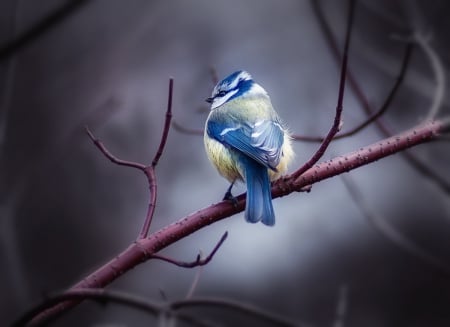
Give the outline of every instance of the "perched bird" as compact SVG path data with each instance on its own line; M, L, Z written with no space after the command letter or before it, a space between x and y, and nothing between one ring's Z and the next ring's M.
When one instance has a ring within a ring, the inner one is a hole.
M247 188L245 218L248 222L255 223L259 221L266 225L272 226L276 222L272 204L271 187L270 181L278 179L287 170L287 166L294 154L292 149L290 136L273 107L266 91L258 84L254 82L250 74L245 71L237 71L219 82L214 88L211 97L205 100L211 104L211 110L206 122L204 137L205 148L209 159L221 175L227 179L231 184L224 198L234 200L231 194L232 185L238 180L245 181Z

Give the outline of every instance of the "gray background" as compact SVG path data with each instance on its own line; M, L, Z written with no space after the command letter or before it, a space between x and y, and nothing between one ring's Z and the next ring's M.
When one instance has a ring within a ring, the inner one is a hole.
M245 69L269 92L272 102L293 133L313 136L325 134L332 122L337 97L339 69L320 28L309 1L200 1L111 1L99 0L90 2L62 22L0 64L0 235L0 320L9 322L49 292L65 289L127 247L135 239L145 217L148 201L146 178L140 172L111 164L92 144L82 130L85 123L120 158L149 164L158 146L166 107L169 76L175 79L173 106L174 121L189 128L202 129L208 108L204 100L212 92L211 66L221 79L237 69ZM209 226L162 251L165 255L187 261L195 259L199 249L208 254L225 230L230 235L210 264L203 268L195 295L232 299L252 304L293 321L305 321L314 326L413 326L448 326L450 293L449 270L442 269L449 257L450 205L448 194L414 170L402 156L396 155L345 175L354 183L366 206L377 215L377 223L413 245L415 256L374 227L348 193L340 176L313 186L312 193L296 193L274 201L277 220L275 228L245 223L242 213ZM449 59L449 13L447 1L359 1L357 8L349 64L373 108L379 108L393 85L405 45L391 38L414 29L432 37L430 43L448 73ZM158 201L152 232L221 199L228 185L209 163L204 153L202 137L180 133L172 129L157 171ZM425 117L437 85L428 58L417 46L405 81L388 113L383 117L396 133L415 125ZM161 290L169 301L185 298L197 272L151 260L135 268L108 287L164 302ZM157 321L150 316L115 305L101 306L86 302L57 321L55 326L147 326ZM0 44L5 44L64 3L64 1L2 1L0 5ZM436 173L450 181L448 141L415 147L412 151ZM324 159L345 153L384 138L373 125L354 137L332 143ZM262 326L264 322L228 311L196 309L192 314L221 326L241 324ZM320 1L342 48L347 3L343 1ZM344 132L366 118L350 87L346 90L344 114ZM319 145L295 142L296 157L291 171L307 160ZM448 115L448 98L445 94L441 116ZM336 312L339 305L346 305L342 320ZM246 191L242 184L234 192Z

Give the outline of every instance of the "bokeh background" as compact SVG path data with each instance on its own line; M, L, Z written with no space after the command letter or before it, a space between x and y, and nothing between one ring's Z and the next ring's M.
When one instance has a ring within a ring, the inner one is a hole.
M148 206L148 188L143 173L111 164L92 144L82 129L85 124L120 158L149 164L159 143L167 100L169 77L174 77L173 120L188 128L202 130L208 109L204 99L209 96L213 86L211 68L221 78L238 69L246 69L270 94L274 105L295 135L324 136L332 122L337 97L339 68L310 0L217 1L197 0L149 1L141 0L119 1L89 0L37 38L0 60L0 320L7 324L50 292L63 290L125 249L137 236ZM207 254L226 230L230 235L212 261L202 269L194 296L213 296L255 306L293 322L305 322L312 326L446 326L450 325L450 209L449 192L411 166L403 156L395 155L370 165L313 186L311 193L296 193L274 201L277 218L276 227L246 224L241 213L210 226L165 249L162 254L181 260L194 260L199 250ZM396 79L406 44L397 39L409 37L412 30L426 36L429 48L438 60L441 75L448 74L450 47L448 39L450 10L448 1L364 1L357 1L349 65L373 109L380 107ZM171 130L165 151L157 168L158 201L152 232L221 199L228 185L215 171L204 154L202 137ZM413 126L425 118L439 87L444 90L439 116L449 115L448 83L437 78L436 67L423 47L416 46L405 80L383 120L395 133ZM127 273L107 288L129 292L162 303L185 298L198 271L150 260ZM157 318L113 304L102 306L86 301L55 322L54 326L148 326L156 323ZM4 0L0 5L0 49L69 1ZM445 183L450 183L448 141L418 146L410 151ZM218 326L273 326L267 322L222 308L210 310L200 308L186 312ZM323 160L354 150L384 137L374 125L354 136L332 143ZM347 1L317 1L342 48L346 23ZM346 90L344 114L344 132L367 118L350 87ZM293 170L307 160L319 145L296 141ZM357 199L349 193L347 184L351 184ZM246 190L243 186L236 187L237 194Z

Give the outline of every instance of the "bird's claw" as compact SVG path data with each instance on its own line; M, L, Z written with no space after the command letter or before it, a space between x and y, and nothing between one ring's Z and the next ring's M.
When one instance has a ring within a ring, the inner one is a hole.
M225 194L223 198L223 201L230 201L233 205L233 206L237 207L238 203L237 199L236 197L232 195L231 190L228 190Z

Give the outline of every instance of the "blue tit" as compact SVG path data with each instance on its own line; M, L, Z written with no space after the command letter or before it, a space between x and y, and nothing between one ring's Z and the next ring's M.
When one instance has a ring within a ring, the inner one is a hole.
M291 145L291 139L288 132L281 121L277 113L273 108L267 92L258 84L254 82L250 74L245 71L237 71L219 82L214 88L211 97L205 100L211 104L211 109L205 125L204 140L207 156L219 173L231 183L231 184L224 198L234 199L231 194L231 188L236 181L245 181L247 188L245 215L246 221L253 223L261 221L266 225L272 226L276 222L272 203L271 188L271 181L278 179L287 169L288 163L292 160L294 155Z

